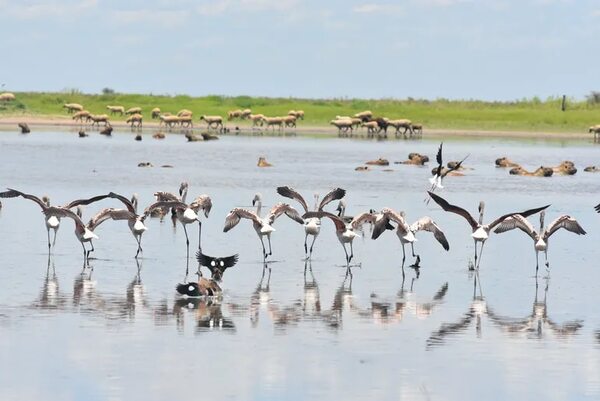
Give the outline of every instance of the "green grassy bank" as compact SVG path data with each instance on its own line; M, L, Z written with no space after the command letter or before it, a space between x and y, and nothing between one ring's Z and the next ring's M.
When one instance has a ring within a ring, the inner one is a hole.
M193 97L183 95L175 96L163 96L132 94L112 94L94 95L75 92L67 93L16 93L16 102L0 105L0 116L28 115L34 117L69 117L62 107L63 103L78 103L94 114L109 114L106 105L121 105L126 108L140 106L147 116L153 107L160 107L162 111L174 113L183 108L192 109L196 120L201 114L226 116L228 110L250 108L255 113L261 113L268 116L285 115L290 110L300 109L305 111L306 118L302 125L325 126L337 115L351 115L362 110L371 110L377 116L393 118L407 118L423 124L426 128L565 132L583 132L591 125L600 124L600 104L573 100L567 101L567 111L561 111L561 99L552 98L545 100L531 99L509 102L455 101L440 99L431 101L410 99L406 100L319 99L269 98L241 96L235 97L215 96ZM112 120L124 120L124 117L114 116Z

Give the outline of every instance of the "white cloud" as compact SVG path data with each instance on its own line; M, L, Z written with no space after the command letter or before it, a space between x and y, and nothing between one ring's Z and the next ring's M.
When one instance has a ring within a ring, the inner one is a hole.
M356 13L369 14L383 13L388 14L399 14L403 12L403 8L397 5L387 4L369 3L364 4L353 7L352 11Z
M0 15L8 16L19 19L30 19L54 17L79 15L88 11L95 9L97 6L97 0L73 0L69 1L47 0L36 0L34 1L25 1L21 2L15 1L4 1L0 2Z
M591 15L594 17L600 17L600 9L596 9L591 12Z

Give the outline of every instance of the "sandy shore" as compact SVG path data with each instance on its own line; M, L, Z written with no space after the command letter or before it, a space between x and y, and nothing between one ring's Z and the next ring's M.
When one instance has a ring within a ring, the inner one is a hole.
M424 135L428 136L439 137L450 136L454 137L507 138L540 139L585 139L592 138L591 134L584 132L545 132L539 131L471 130L447 129L430 129L424 128ZM14 116L0 117L0 126L4 129L8 128L12 126L16 129L18 123L24 122L31 126L62 127L70 127L74 128L82 126L68 117L29 116L25 115L23 116ZM334 135L338 132L333 126L302 126L301 122L296 130L292 131L299 134L320 135ZM242 131L249 131L251 128L249 124L237 122L226 122L226 126L233 131L235 127L239 127ZM160 130L159 123L155 121L144 121L144 128ZM129 125L123 121L113 121L112 126L116 128L129 128ZM207 127L197 122L194 129L201 129ZM86 129L90 126L84 124L83 128ZM291 129L286 132L292 132Z

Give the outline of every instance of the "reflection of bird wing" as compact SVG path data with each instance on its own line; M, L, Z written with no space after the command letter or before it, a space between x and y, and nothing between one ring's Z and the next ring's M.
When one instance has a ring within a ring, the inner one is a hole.
M223 231L227 232L237 225L240 221L241 218L251 219L255 224L263 225L261 220L256 213L245 209L239 208L233 208L230 212L226 217Z
M583 320L575 320L566 322L562 324L558 324L549 319L547 319L548 324L555 333L560 336L566 336L575 334L577 331L583 327Z
M273 224L276 219L283 214L287 215L289 217L293 220L303 225L304 221L300 215L297 210L288 204L283 203L279 203L274 205L270 211L267 217L269 224Z
M297 200L303 208L305 212L309 212L308 207L306 202L304 198L296 191L290 187L286 186L282 186L277 188L277 191L280 195L288 198Z
M457 214L465 218L472 228L475 229L479 226L478 222L473 218L469 212L462 208L451 204L441 197L429 191L428 192L429 194L436 203L441 206L443 210Z
M523 212L512 213L506 214L498 218L488 225L488 226L490 230L494 228L495 226L499 224L507 218L513 215L518 214L524 217L528 217L529 216L537 213L545 209L551 205L547 205L542 207L527 210Z
M0 192L0 198L11 198L20 196L26 199L27 199L31 200L35 202L45 211L48 207L41 199L36 196L28 194L12 189L9 188L8 191L2 192Z
M376 219L375 215L372 215L374 214L367 212L365 212L358 215L353 218L350 224L353 230L356 230L361 228L363 224L367 223L371 223L371 224L375 223Z
M525 218L523 216L516 214L518 215L513 215L503 220L497 227L493 232L497 234L505 232L517 228L521 230L535 240L537 235L536 231L532 224Z
M498 315L490 308L487 309L487 314L491 321L503 329L509 332L521 332L530 329L533 321L532 317L530 316L523 318L514 318Z
M442 245L445 250L449 251L449 244L444 234L434 221L428 216L424 216L411 225L410 229L414 232L421 231L425 231L432 232L436 240Z
M445 296L448 290L448 282L447 282L442 285L442 286L436 293L433 297L433 300L436 301L441 301Z
M562 228L579 235L585 235L586 232L579 224L575 219L567 215L563 215L554 220L552 223L550 223L544 233L544 237L547 239L549 237L555 232Z
M197 213L201 209L203 210L206 217L208 217L209 214L212 208L212 201L209 195L200 195L191 203L190 203L189 207Z
M117 199L123 203L130 212L135 213L137 213L133 204L130 200L123 196L115 193L114 192L110 192L108 196L112 198L113 198Z
M153 210L157 209L172 208L180 210L185 210L188 206L184 203L180 201L159 201L152 204L145 209L144 214L146 216L148 216Z
M89 229L93 231L97 227L103 222L109 219L116 220L124 220L135 219L137 215L125 209L104 208L106 209L103 209L90 219L87 225Z
M105 195L101 195L86 199L78 199L73 201L64 207L68 209L79 206L80 205L88 205L106 198L110 196L107 194Z
M432 346L441 345L444 343L446 337L460 332L465 330L469 326L475 315L473 312L469 312L462 318L458 322L452 323L443 323L438 330L432 333L426 342L428 347Z
M319 212L320 211L329 203L335 200L337 200L341 199L345 196L346 192L344 189L340 188L335 188L325 195L318 207Z

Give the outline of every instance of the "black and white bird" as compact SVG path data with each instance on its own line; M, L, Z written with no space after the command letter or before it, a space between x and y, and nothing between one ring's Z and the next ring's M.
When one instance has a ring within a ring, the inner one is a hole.
M203 254L201 251L197 251L196 257L200 265L206 267L210 270L212 275L212 279L218 282L222 280L225 270L236 265L236 264L240 255L236 254L231 256L223 257L214 257Z
M432 177L428 178L431 185L430 191L433 192L438 188L442 189L443 187L442 182L445 177L452 172L459 169L464 161L468 158L468 155L460 161L451 167L445 168L444 167L442 154L443 142L441 142L436 156L436 160L438 164Z
M376 220L371 238L376 239L385 231L390 229L390 221L397 223L396 233L402 245L403 255L402 263L404 263L406 255L405 252L405 244L411 243L412 256L417 258L414 267L419 267L420 256L414 253L414 242L417 241L415 234L419 231L427 231L433 233L434 237L442 246L447 252L449 249L449 244L444 234L438 225L428 216L422 217L410 225L406 221L404 211L397 212L389 208L384 208L381 212L381 217ZM391 229L395 229L392 225Z
M200 272L197 272L198 278L198 282L190 282L182 284L177 284L176 289L177 293L183 296L192 297L196 297L217 296L221 294L222 290L216 281L212 279L207 279L202 276Z
M533 226L527 219L520 215L514 215L505 219L494 231L494 233L502 233L517 228L526 233L534 242L534 247L536 255L536 277L539 267L539 252L544 250L546 262L546 267L549 267L548 257L547 253L548 247L548 243L550 236L562 228L573 233L580 235L585 235L586 231L581 227L577 220L568 215L563 215L557 218L546 227L544 225L545 211L540 212L540 225L539 232L535 230Z
M451 204L441 197L429 191L428 193L431 197L443 210L457 214L465 218L473 230L471 235L474 240L475 250L474 264L472 265L472 269L479 268L477 249L477 243L481 242L481 249L479 255L479 259L481 259L481 255L485 241L489 238L489 232L509 217L517 214L526 217L537 213L549 207L549 205L520 212L514 212L503 215L488 224L483 224L483 217L485 204L482 200L479 205L479 220L476 220L469 212L462 208Z
M305 254L309 259L312 255L313 247L316 239L320 232L321 223L321 219L317 217L304 219L305 240L304 243ZM318 203L319 194L315 194L315 204L314 211L323 211L323 208L332 201L342 199L345 195L346 191L341 188L335 188L326 195L320 203ZM297 200L303 208L305 213L310 212L306 201L297 191L287 186L277 187L277 191L280 195L288 198ZM307 239L309 235L314 236L309 251L307 244Z

